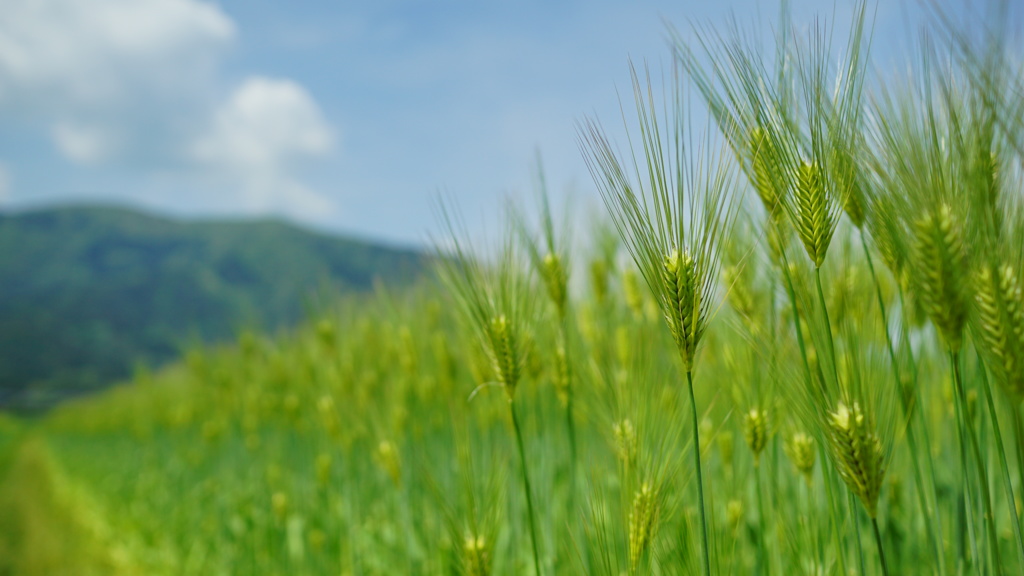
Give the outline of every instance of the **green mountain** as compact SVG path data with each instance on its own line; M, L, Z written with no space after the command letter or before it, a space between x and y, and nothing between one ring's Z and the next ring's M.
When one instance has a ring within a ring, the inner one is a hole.
M304 308L315 296L371 289L376 280L385 284L408 283L425 271L427 257L413 250L389 248L354 240L314 233L280 221L177 221L120 208L98 207L66 207L0 215L0 406L44 406L64 396L90 391L127 376L135 366L160 364L178 356L186 344L197 341L216 342L231 338L242 328L271 330L292 325L303 318Z

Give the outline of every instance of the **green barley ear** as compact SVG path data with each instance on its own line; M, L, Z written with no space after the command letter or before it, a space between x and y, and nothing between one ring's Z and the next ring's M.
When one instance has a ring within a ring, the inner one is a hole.
M637 318L642 318L644 311L644 299L636 272L631 268L627 268L623 270L622 277L623 293L626 304Z
M859 497L872 520L877 517L877 505L885 472L885 457L881 441L857 401L850 405L840 402L835 410L829 414L829 439L834 447L837 467L841 476L853 493Z
M686 113L681 88L674 87L668 120L661 118L657 112L649 76L644 84L634 68L632 77L639 124L639 145L630 159L620 158L598 123L589 120L580 127L580 143L589 168L614 224L662 311L686 369L691 371L712 311L716 306L714 299L723 236L733 220L737 206L733 194L734 177L722 153L712 145L710 134L706 133L696 142L685 124Z
M522 366L519 353L520 347L518 336L510 325L508 318L505 314L499 314L490 318L486 331L488 349L499 383L503 384L511 397L519 380Z
M807 483L811 483L816 459L816 454L814 441L812 437L803 432L795 432L784 445L786 454L797 470L804 478Z
M881 159L874 168L891 196L897 197L894 228L905 231L908 238L906 268L914 297L952 352L958 354L963 342L963 332L971 300L971 270L979 265L978 241L990 235L993 228L984 199L994 181L990 157L993 147L983 108L970 93L974 89L956 75L933 65L927 53L922 62L921 79L915 78L914 84L891 91L884 90L874 113L876 133Z
M861 183L854 183L844 200L843 209L854 225L859 229L863 227L866 219L865 208L865 195Z
M635 465L638 454L638 441L635 428L631 420L624 419L613 424L613 433L615 444L615 451L621 463L627 468L631 468Z
M792 166L796 174L794 195L784 204L810 259L818 269L823 263L842 212L845 208L858 228L864 221L859 187L861 176L858 167L863 146L861 123L861 98L866 70L866 53L865 32L866 4L857 3L845 53L840 56L838 69L833 69L834 57L831 52L830 36L823 26L815 25L805 45L798 45L796 59L806 115L806 136L803 140L810 158L797 160Z
M579 127L579 139L588 167L621 238L648 285L664 315L686 373L686 388L689 398L700 517L703 573L711 575L711 547L700 450L699 419L693 384L693 370L704 333L713 311L717 309L716 290L721 260L722 241L730 229L738 204L734 199L734 178L720 146L713 145L709 131L695 140L687 123L689 115L677 73L664 120L658 114L649 75L643 84L634 67L631 74L640 134L626 126L630 135L632 158L621 158L598 123L589 120Z
M726 506L726 524L733 533L738 530L745 518L745 512L742 501L738 500L729 500Z
M957 352L962 345L963 329L967 316L965 274L967 270L966 255L961 222L948 203L941 203L920 217L913 223L911 245L913 272L921 304L949 347Z
M769 434L767 413L763 410L755 407L750 410L744 415L742 423L744 438L755 459L755 466L759 466L761 454L766 446Z
M663 276L666 289L666 318L669 328L678 348L682 351L684 362L688 369L692 368L697 344L704 333L705 323L700 320L702 291L699 284L697 265L687 249L682 252L676 249L665 257L663 265Z
M750 163L752 174L752 183L767 213L775 217L779 217L779 207L784 193L780 193L777 186L779 169L776 163L777 157L773 153L771 139L767 137L764 130L760 127L754 127L750 134Z
M553 252L549 252L542 258L542 276L550 298L556 307L560 316L565 314L567 299L568 274L562 258L557 254Z
M670 29L675 59L684 69L707 105L710 114L729 145L736 160L775 226L783 228L781 207L793 186L794 162L799 150L796 102L790 44L791 34L787 19L775 33L774 74L770 74L765 49L735 28L727 35L697 27L692 31L702 55L695 54L689 41L675 29Z
M758 326L756 319L758 310L755 296L750 285L750 280L744 272L745 268L741 265L729 265L723 271L723 280L728 289L727 299L732 308L746 321L750 330L756 335Z
M488 359L493 376L512 400L526 364L529 346L528 330L534 319L534 304L531 295L531 282L515 242L506 237L495 260L488 262L481 256L469 251L468 234L460 220L442 205L440 214L449 234L449 249L436 248L440 277L447 287L466 323L476 336Z
M988 365L1006 391L1019 403L1024 397L1024 297L1019 276L1010 265L1005 264L996 268L986 265L981 268L975 278L976 291L975 300L977 311L975 330L980 337L980 345Z
M536 202L539 208L540 239L538 240L528 224L525 214L515 206L511 206L509 211L514 231L521 240L532 264L543 283L550 301L554 306L559 318L565 318L568 308L569 259L568 236L570 232L567 221L562 223L561 234L557 233L551 208L550 197L542 164L538 158L535 177L536 181L537 198Z
M833 196L826 194L820 169L817 163L802 161L797 170L797 180L794 197L795 205L792 209L792 215L795 227L809 257L819 269L823 263L837 224L838 206Z
M400 484L401 480L401 463L399 454L397 449L391 441L383 440L378 443L377 449L374 454L374 459L377 464L388 476L396 486Z
M900 215L906 211L902 206L902 199L897 186L872 183L862 189L868 209L866 221L867 227L874 245L880 255L885 266L889 269L896 281L902 284L906 277L907 251L907 233L904 221Z
M628 540L630 572L636 573L645 555L652 545L656 534L661 513L661 504L658 494L646 481L637 491L633 499L628 521Z
M819 378L812 380L797 377L795 367L792 376L781 376L790 400L786 405L800 420L800 427L825 448L829 461L853 494L857 495L871 518L876 518L879 496L894 444L902 422L898 412L900 388L892 380L893 360L876 346L875 325L871 322L846 322L838 331L836 369L819 371ZM791 459L806 478L813 466L813 459L807 454L813 451L813 442L802 436L793 436L786 447ZM808 332L811 342L818 344L828 337L825 327L813 322ZM865 314L873 314L871 300L867 300L861 311ZM787 370L781 363L778 370Z
M866 222L868 176L865 170L866 142L860 122L858 113L850 122L850 126L846 127L844 136L835 136L839 138L848 138L848 142L834 142L829 151L829 165L833 174L833 181L842 188L843 192L840 196L843 211L858 230L862 230Z
M483 536L477 535L470 533L466 537L462 547L461 554L463 569L466 576L489 576L490 572L490 553L488 543Z

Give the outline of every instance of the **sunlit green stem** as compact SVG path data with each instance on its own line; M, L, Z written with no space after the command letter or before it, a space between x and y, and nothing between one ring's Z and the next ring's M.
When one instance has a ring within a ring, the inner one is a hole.
M971 553L970 558L972 564L982 561L978 548L977 539L975 535L974 504L974 498L970 476L968 471L966 441L960 402L958 398L954 398L954 407L956 419L957 442L960 459L961 481L962 481L961 492L958 498L960 509L958 529L959 536L958 541L962 544L964 531L966 532ZM959 554L958 572L962 573L965 566L965 554Z
M511 416L514 428L521 465L522 476L526 498L533 556L536 576L541 576L541 572L535 518L532 497L532 492L528 472L527 464L521 430L514 401L510 401Z
M808 383L813 382L813 377L808 359L802 328L799 321L800 317L796 294L791 275L789 271L788 261L784 250L781 250L782 261L781 266L786 283L786 289L791 304L793 321L797 340Z
M1024 427L1021 420L1022 419L1021 406L1017 403L1013 409L1013 420L1016 439L1016 450L1017 456L1018 472L1021 490L1024 490Z
M768 560L767 547L767 525L763 501L762 479L761 477L762 473L759 461L755 461L755 479L757 495L759 530L758 551L761 573L766 574L770 574L770 564Z
M938 495L938 486L931 440L928 423L922 409L912 411L919 423L923 444L926 448L924 452L928 475L931 479L933 491L932 495L935 506L935 523L938 528L939 546L942 551L941 538L941 529L942 525ZM907 359L911 371L913 400L915 406L923 406L919 382L919 375L916 358L909 338L910 326L906 301L902 285L897 282L897 291L904 330L904 338L900 340L905 344ZM940 569L944 569L945 559L945 553L940 553Z
M884 576L888 576L889 572L884 551L882 540L877 520L874 516L871 520L872 520L873 529L874 533L882 570Z
M898 388L901 405L907 424L906 429L919 505L925 517L925 522L939 574L944 576L945 570L940 540L941 526L937 503L934 512L929 506L918 457L920 453L917 443L912 418L913 407L908 401L907 395L903 393L899 367L893 341L889 331L888 318L884 299L863 230L860 234L861 242L875 290L886 341L894 376L894 383ZM931 491L934 498L935 482L933 475ZM916 381L912 385L916 396ZM926 448L930 458L930 447Z
M857 557L860 569L860 574L866 574L866 565L862 541L858 510L858 504L852 491L848 489L846 491L847 496L848 516L850 520L855 537L855 541L857 550Z
M827 344L829 357L831 361L833 370L833 375L838 383L839 379L838 366L831 326L828 312L821 281L820 267L815 267L815 281L819 302L823 316Z
M973 425L969 420L969 415L960 366L960 352L950 350L950 362L954 377L955 394L960 404L960 416L963 421L962 425L966 432L977 469L978 479L984 511L984 519L996 574L1002 574L1002 563L998 543L998 539L991 502L991 498L987 473L983 462L976 432Z
M995 437L996 450L1002 471L1007 500L1013 522L1013 529L1017 545L1019 569L1024 573L1024 540L1022 536L1019 516L1017 512L1010 474L996 409L987 377L984 372L984 367L981 367L982 385L989 410Z
M572 372L570 359L568 329L568 318L563 312L560 322L560 335L563 352L566 373L570 375L566 384L566 420L570 449L570 503L575 494L577 458L577 443L573 409L574 384L572 380Z
M798 497L805 508L798 520L798 525L801 526L801 532L806 539L812 552L812 556L815 567L820 566L824 566L825 562L822 547L818 540L818 531L812 527L812 520L815 514L816 510L813 488L811 477L806 477L803 482L798 483ZM797 510L801 508L798 502ZM814 569L810 572L815 573Z
M800 316L796 293L790 272L785 250L784 248L780 250L782 272L785 280L787 293L791 306L795 332L804 368L808 386L813 386L814 376L810 368L802 328L799 320ZM836 555L839 563L840 573L846 574L845 557L837 519L841 517L835 498L834 492L837 482L829 468L823 467L823 477L832 517L833 538L836 550ZM827 462L827 457L824 446L818 446L822 462Z
M833 375L838 383L839 380L838 365L830 321L821 281L820 267L815 267L815 281L819 302L823 316L829 356L833 369ZM858 557L861 574L865 573L865 563L859 523L857 519L857 507L853 493L847 490L847 504L854 530Z
M710 557L710 547L705 506L703 477L701 464L698 414L693 387L691 370L687 370L686 374L692 412L694 452L697 478L700 517L702 529L702 543L704 576L711 576Z

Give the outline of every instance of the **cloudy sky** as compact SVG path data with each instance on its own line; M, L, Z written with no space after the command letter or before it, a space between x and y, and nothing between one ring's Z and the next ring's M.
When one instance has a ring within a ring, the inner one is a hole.
M503 197L528 192L536 153L541 153L554 193L578 196L580 206L594 203L592 186L576 145L574 121L593 115L614 128L620 120L616 88L628 86L628 60L649 61L656 69L669 64L665 21L687 33L691 22L725 27L731 17L767 36L778 9L776 1L734 0L530 0L503 3L462 0L376 0L368 3L315 0L0 0L0 206L13 209L67 202L107 202L190 216L242 216L274 214L325 229L408 244L422 243L436 226L431 204L441 192L458 203L468 219L497 212ZM881 67L893 65L922 21L917 0L882 1L875 19L875 58ZM846 25L850 1L793 0L794 23L807 26L816 10Z

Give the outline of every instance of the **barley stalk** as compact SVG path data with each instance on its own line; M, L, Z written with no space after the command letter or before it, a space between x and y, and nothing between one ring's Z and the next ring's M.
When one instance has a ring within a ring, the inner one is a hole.
M648 483L643 483L634 497L628 520L628 541L630 574L638 573L641 561L651 546L655 536L660 513L658 498L654 491Z
M921 511L927 517L926 526L939 574L945 574L945 564L942 552L941 533L942 522L937 507L933 512L929 507L923 478L917 456L920 452L914 429L914 415L920 415L920 409L914 410L915 405L921 404L916 399L919 394L915 380L913 392L914 405L902 391L899 396L904 416L908 421L906 429L911 455L915 484ZM885 303L863 228L859 234L866 262L871 274L890 360L892 364L894 378L893 385L903 387L896 351L890 333ZM925 427L925 456L929 463L929 469L932 470L930 444ZM930 475L931 483L931 495L937 504L934 472Z

